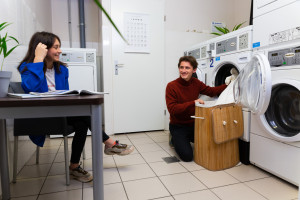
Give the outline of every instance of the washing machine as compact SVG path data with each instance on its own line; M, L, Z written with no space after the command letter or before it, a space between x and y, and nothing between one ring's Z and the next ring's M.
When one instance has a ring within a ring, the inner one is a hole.
M272 87L271 99L266 112L260 115L251 115L250 141L250 162L255 165L284 179L292 184L299 185L300 175L300 91L300 44L293 47L285 47L275 50L270 49L264 51L268 56L269 61L271 65Z
M300 48L300 24L299 19L300 1L290 0L282 0L272 1L254 0L254 7L253 32L253 53L264 53L268 58L271 66L272 82L272 90L270 103L266 112L260 115L251 115L250 140L250 162L255 165L286 180L292 184L299 185L300 177L300 89Z
M219 86L225 83L225 78L231 75L230 71L233 67L239 72L248 64L252 57L252 25L233 32L216 38L210 42L212 53L214 49L216 52L211 54L216 56L210 60L208 71L208 85L212 87ZM244 144L239 146L245 146L243 151L245 155L245 159L240 160L246 160L242 163L248 164L249 151L249 147L250 133L249 135L250 127L250 112L248 108L243 108L244 126L244 133L241 139L240 143Z

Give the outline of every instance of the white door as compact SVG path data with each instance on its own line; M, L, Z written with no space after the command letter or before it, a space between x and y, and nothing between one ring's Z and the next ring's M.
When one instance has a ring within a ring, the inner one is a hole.
M111 17L126 38L125 26L129 27L128 21L124 22L124 16L138 16L144 16L144 23L148 24L146 38L148 42L149 48L148 52L124 52L125 48L125 44L116 31L111 29L111 26L104 22L103 33L103 51L104 91L111 93L105 97L104 107L105 111L105 130L108 134L130 132L134 132L156 130L162 130L164 127L164 94L165 90L164 83L164 0L111 0ZM116 63L120 68L115 70ZM139 28L139 24L135 27Z
M262 54L256 54L246 66L241 70L239 75L234 83L234 96L236 103L240 104L245 108L249 108L253 113L260 114L264 113L267 109L269 104L271 93L272 88L271 71L270 65L268 60L266 56Z

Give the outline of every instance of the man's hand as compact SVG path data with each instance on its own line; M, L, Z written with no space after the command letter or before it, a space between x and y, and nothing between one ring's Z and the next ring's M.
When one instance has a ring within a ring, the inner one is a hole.
M35 63L39 62L43 62L45 58L47 55L48 49L47 51L47 46L41 43L41 42L36 46L35 53L35 57L33 62Z
M201 104L204 104L204 101L202 99L199 99L195 100L195 104L197 102Z

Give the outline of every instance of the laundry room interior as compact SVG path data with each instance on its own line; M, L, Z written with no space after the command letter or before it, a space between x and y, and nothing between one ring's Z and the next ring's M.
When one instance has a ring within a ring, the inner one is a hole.
M0 91L0 151L1 156L0 173L0 199L27 200L69 199L76 200L102 199L140 200L300 200L300 29L299 0L146 0L2 0L0 8L0 90L4 87L4 94ZM71 119L90 119L85 123L83 146L79 148L79 161L73 162L80 128L83 121L73 124L70 132ZM57 122L46 119L63 119L63 130L69 133L52 133ZM48 43L33 41L36 34L47 34L54 38ZM32 86L32 80L38 80L40 75L47 90ZM2 73L10 73L6 87L2 81ZM61 87L58 81L64 75L65 86ZM42 133L32 133L35 126L39 126ZM57 94L61 91L66 92L78 91L78 94ZM45 118L45 125L38 122ZM37 74L37 66L43 66ZM73 163L79 172L74 172ZM90 95L79 94L85 91ZM49 88L54 84L54 91ZM50 69L53 76L49 78Z

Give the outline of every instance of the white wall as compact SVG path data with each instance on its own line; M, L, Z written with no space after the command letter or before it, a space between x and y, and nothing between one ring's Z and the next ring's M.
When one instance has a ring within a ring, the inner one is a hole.
M7 32L12 36L16 37L21 44L27 45L29 41L31 36L34 32L43 30L47 31L51 31L52 22L51 21L51 1L29 0L1 0L0 13L0 23L6 22L13 23L2 31ZM16 70L16 67L20 61L25 55L26 47L19 47L5 60L3 69L6 70L13 71L12 81L20 80L20 76ZM27 162L34 152L35 147L28 137L20 137L19 142L19 148L18 171ZM12 169L13 140L12 120L7 120L8 125L7 129L8 135L8 141L9 163L10 169ZM12 178L12 170L10 170L10 178ZM2 194L1 187L0 188L0 195ZM11 45L9 42L9 49ZM0 59L2 60L2 56Z
M85 25L86 45L87 48L92 48L99 49L99 37L100 39L99 30L100 26L99 15L99 9L93 0L85 0L84 3ZM69 39L68 16L68 1L66 0L63 1L59 0L52 0L52 28L53 32L59 36L62 42L62 47L70 47ZM71 0L71 14L72 48L80 48L80 42L79 19L79 15L78 0ZM101 55L102 51L97 51L98 55Z

